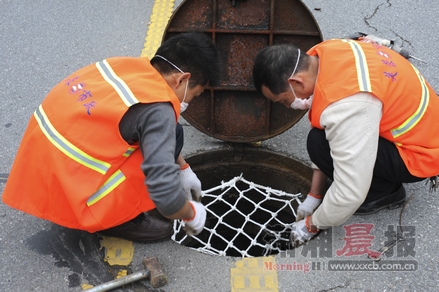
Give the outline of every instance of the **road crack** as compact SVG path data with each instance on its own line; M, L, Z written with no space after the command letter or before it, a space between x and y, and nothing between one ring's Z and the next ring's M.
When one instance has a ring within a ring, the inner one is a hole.
M375 16L382 8L385 9L389 8L393 5L392 4L390 0L387 0L386 3L383 3L377 6L374 10L370 16L366 16L364 17L364 21L368 27L369 27L377 32L378 32L378 29L371 24L370 21L371 19L375 17Z
M347 287L351 284L352 280L348 280L344 285L339 285L335 287L330 288L318 291L321 292L326 292L341 288L349 288Z

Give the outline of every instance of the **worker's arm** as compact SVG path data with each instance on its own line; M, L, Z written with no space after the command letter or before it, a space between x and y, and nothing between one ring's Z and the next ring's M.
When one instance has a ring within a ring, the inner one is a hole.
M179 168L183 168L186 164L187 163L183 157L182 154L179 154L178 158L177 159L177 164L181 167Z
M121 122L121 133L125 140L133 142L138 142L144 158L141 168L145 176L145 183L147 186L150 197L160 212L165 216L170 216L174 219L179 218L187 219L193 217L193 211L182 190L180 179L180 166L176 163L175 158L176 135L175 132L176 126L175 113L170 103L154 103L152 104L141 104L133 106L124 117Z
M188 200L188 196L182 187L182 183L188 185L190 190L196 188L201 194L201 184L196 176L189 168L181 155L175 160L176 132L175 134L176 124L174 111L170 103L156 103L152 104L141 104L133 106L122 119L120 126L121 133L125 140L131 143L139 142L144 159L141 165L141 169L145 175L145 182L147 186L150 197L161 214L170 219L182 219L186 221L185 231L190 235L197 234L203 229L206 218L206 211L203 205L197 201ZM193 182L198 182L195 188Z
M308 242L312 237L316 235L318 230L340 225L350 218L366 198L372 178L377 153L382 104L380 100L367 93L359 93L332 104L321 114L321 124L325 130L326 137L329 143L334 167L334 180L324 196L323 200L314 213L292 224L291 244L295 247ZM314 173L316 180L310 188L314 191L319 192L323 186L322 182L323 176L318 173Z
M327 191L321 204L312 215L311 222L320 229L337 226L348 220L363 202L366 197L371 184L378 146L380 120L382 115L382 104L379 99L368 93L358 93L334 103L328 106L321 115L321 124L325 130L326 137L329 143L334 166L334 181Z
M186 201L186 202L180 210L173 214L167 215L164 216L168 218L171 219L178 219L189 220L195 216L194 211L189 201Z
M296 221L299 221L313 214L314 210L320 205L324 194L325 194L327 186L326 187L327 179L325 174L314 165L313 166L313 173L310 190L305 199L297 208L297 214Z

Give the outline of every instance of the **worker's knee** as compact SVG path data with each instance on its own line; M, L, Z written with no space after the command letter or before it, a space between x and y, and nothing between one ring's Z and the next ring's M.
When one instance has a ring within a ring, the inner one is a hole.
M312 128L309 133L307 140L307 148L309 156L312 162L329 177L332 178L333 168L333 161L330 152L329 142L327 141L326 136L324 131L316 128Z
M324 130L316 129L318 128L314 128L310 130L310 131L307 138L307 148L310 158L314 163L314 159L319 160L322 155L327 155L323 153L328 151L328 155L330 150L328 141L326 140L326 136Z

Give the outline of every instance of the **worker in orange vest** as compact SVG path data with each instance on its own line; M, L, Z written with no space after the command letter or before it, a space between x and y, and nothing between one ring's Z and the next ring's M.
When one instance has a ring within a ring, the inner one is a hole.
M141 242L152 242L168 239L173 231L171 219L183 219L192 234L197 234L203 229L206 218L206 210L199 201L201 193L201 183L180 153L183 145L183 130L178 121L181 112L185 110L192 99L219 80L220 64L217 50L209 37L195 33L187 33L174 36L163 43L151 60L144 57L113 57L87 66L73 73L53 88L32 116L19 148L7 183L2 198L5 203L15 208L66 227L100 233Z
M314 171L310 191L305 200L297 209L298 215L292 229L291 242L294 247L307 242L320 230L345 223L353 214L370 214L382 209L402 206L407 199L403 183L417 182L439 174L439 98L418 70L406 59L394 51L370 40L334 39L318 44L305 53L293 45L275 45L264 48L257 55L253 70L254 86L269 100L280 103L294 110L310 110L308 115L312 128L308 134L307 147ZM328 188L327 179L332 182Z

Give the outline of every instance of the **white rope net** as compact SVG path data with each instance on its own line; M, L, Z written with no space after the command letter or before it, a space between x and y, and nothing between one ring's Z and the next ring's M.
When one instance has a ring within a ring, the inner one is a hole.
M202 202L207 211L207 217L206 224L202 232L196 236L188 237L183 229L185 223L180 220L174 220L174 233L171 240L206 254L224 256L239 256L243 257L264 256L277 253L290 248L289 237L291 225L295 220L296 214L294 207L301 203L299 199L300 194L292 194L253 183L243 178L242 174L226 182L222 181L219 186L204 191L202 195Z

